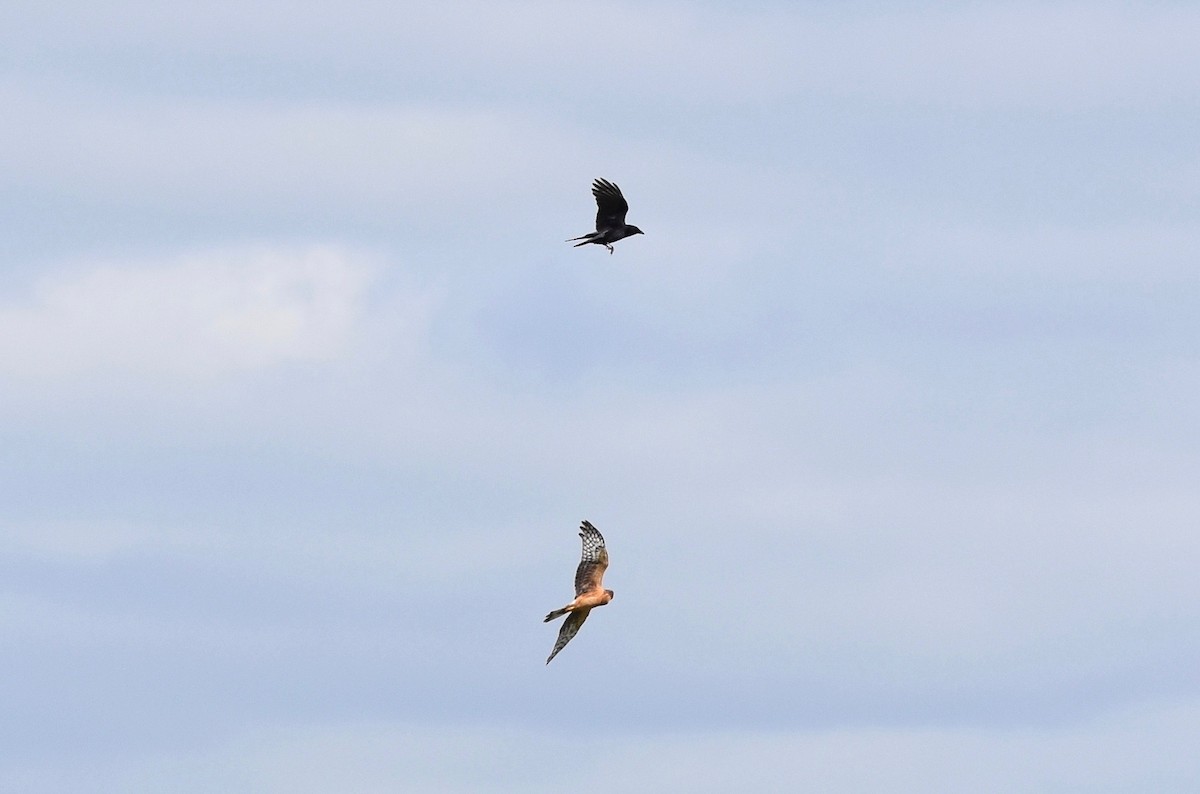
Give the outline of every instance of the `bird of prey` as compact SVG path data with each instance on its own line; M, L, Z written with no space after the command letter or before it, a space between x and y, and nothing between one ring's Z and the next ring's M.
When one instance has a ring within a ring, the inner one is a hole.
M571 242L582 240L573 247L579 247L590 243L606 245L611 255L614 249L612 243L636 234L645 234L638 227L626 224L625 220L629 205L617 185L602 179L595 179L592 189L598 208L596 219L596 231L566 241Z
M582 540L582 556L575 575L575 599L565 607L552 611L545 617L544 622L568 615L560 629L557 640L546 664L552 660L578 632L592 608L608 604L615 593L602 587L602 581L609 559L604 540L599 531L585 519L581 525L579 534Z

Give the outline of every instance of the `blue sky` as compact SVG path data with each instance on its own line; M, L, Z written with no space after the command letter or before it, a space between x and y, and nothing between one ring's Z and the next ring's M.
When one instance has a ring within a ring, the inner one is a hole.
M1191 792L1200 787L1200 583L1200 313L1200 203L1198 10L1189 4L445 3L348 3L8 3L0 11L0 486L0 789L27 792L529 792L586 791ZM607 536L615 598L547 668L556 630L540 618L568 597L585 517ZM576 251L561 241L592 228L594 177L618 182L645 237Z

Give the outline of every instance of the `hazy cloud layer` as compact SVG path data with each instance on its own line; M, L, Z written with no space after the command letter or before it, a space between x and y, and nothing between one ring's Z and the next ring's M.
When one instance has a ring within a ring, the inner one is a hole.
M282 362L327 359L338 355L361 320L361 298L369 273L367 264L336 250L312 250L294 252L263 250L221 252L184 258L163 264L99 265L47 277L34 284L29 295L16 305L0 306L0 374L18 378L128 372L203 377L273 366Z
M888 6L454 4L415 10L382 4L208 4L189 9L127 3L59 9L20 3L0 10L3 106L0 262L0 639L0 788L36 792L152 790L186 781L195 791L600 790L1192 791L1200 650L1199 346L1194 119L1200 97L1194 11L1183 4ZM555 633L539 619L569 593L583 517L607 535L616 597L548 668L542 664ZM620 243L616 255L566 246L594 220L588 181L601 175L622 184L645 236ZM599 734L585 759L574 748L582 713Z
M819 733L686 733L649 741L647 736L599 736L581 753L574 737L522 728L467 730L362 722L319 728L301 725L247 730L227 744L99 765L86 776L66 770L9 772L3 782L17 788L48 791L149 789L168 785L179 791L280 792L323 792L332 789L356 793L391 789L399 779L408 792L438 792L447 790L555 792L559 790L653 792L677 789L710 793L741 789L780 793L805 780L829 793L885 789L896 792L1010 792L1085 788L1097 792L1123 792L1151 783L1157 791L1184 791L1198 771L1185 737L1198 728L1195 705L1127 712L1068 731L1056 728L984 730L837 730ZM1077 773L1063 774L1063 759L1085 765ZM1174 737L1164 743L1151 737Z

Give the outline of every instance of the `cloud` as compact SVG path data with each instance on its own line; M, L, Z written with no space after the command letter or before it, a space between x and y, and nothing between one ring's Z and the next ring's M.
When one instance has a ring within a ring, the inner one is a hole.
M122 749L93 764L85 778L74 764L47 765L28 760L3 770L0 783L13 790L90 792L169 789L180 792L347 792L544 792L781 791L797 786L835 794L884 790L901 794L1086 790L1101 793L1140 790L1182 794L1200 786L1200 768L1190 740L1200 728L1200 707L1193 703L1120 711L1102 719L1042 729L889 729L735 733L692 732L680 733L594 731L581 746L577 733L548 732L535 726L435 726L388 722L263 725L211 746L137 754Z
M452 107L414 101L357 103L300 101L257 103L226 99L148 97L110 92L99 95L60 85L39 87L34 84L0 85L0 99L12 109L15 122L0 131L0 163L15 182L80 200L139 210L168 208L218 217L232 206L240 213L280 218L308 217L319 210L320 221L408 223L416 227L467 212L493 214L497 200L520 202L581 151L584 144L556 126L508 110Z
M295 92L298 74L318 89L355 87L373 93L459 90L531 98L568 94L598 103L749 104L821 96L952 107L1023 107L1048 111L1165 105L1195 93L1197 56L1187 32L1198 24L1196 9L1176 3L1134 8L1115 3L977 4L961 8L937 8L924 4L858 5L833 13L815 6L726 9L716 5L597 3L581 16L577 8L539 1L497 5L474 1L411 9L362 0L336 6L217 3L167 16L151 3L127 2L101 12L81 3L69 15L10 11L7 46L26 64L45 63L52 70L102 66L122 74L131 55L161 63L183 65L215 82L230 83L230 73L274 92ZM577 33L593 20L637 20L606 41L602 65L591 48L578 46Z
M795 778L829 791L889 788L1049 790L1116 758L1086 782L1195 780L1195 770L1145 755L1195 734L1195 711L1119 714L1149 735L1141 746L1122 723L1077 722L1158 697L1194 701L1197 616L1195 458L1189 435L1197 390L1189 261L1195 156L1182 119L1196 90L1195 10L1181 5L842 6L590 5L456 3L416 8L356 0L338 5L221 2L165 12L152 2L0 9L0 37L13 68L0 81L0 169L9 175L14 255L0 300L1 479L17 497L5 503L0 701L22 746L0 770L0 789L144 790L183 778L206 790L438 789L458 772L463 789L562 790L567 771L544 763L573 749L544 728L572 720L547 694L581 674L606 683L572 695L607 732L597 789L728 789ZM577 520L588 517L609 535L617 601L550 671L540 666L554 631L538 622L569 586ZM614 256L565 247L595 212L586 185L596 175L620 181L648 234ZM121 745L147 764L112 759L109 778L69 779L76 755ZM78 258L184 239L193 253L138 261ZM624 16L598 53L573 34L596 18ZM401 285L405 266L449 287L446 302ZM259 240L337 240L336 245L236 246L249 229ZM532 724L526 733L477 727L478 719ZM58 753L50 773L23 758ZM459 759L485 758L481 777Z
M80 267L42 277L22 299L9 298L0 308L0 378L39 379L84 375L160 375L175 378L208 378L277 366L287 362L323 362L344 354L364 316L364 296L377 263L369 256L325 247L292 250L252 249L200 253L157 263L106 263Z

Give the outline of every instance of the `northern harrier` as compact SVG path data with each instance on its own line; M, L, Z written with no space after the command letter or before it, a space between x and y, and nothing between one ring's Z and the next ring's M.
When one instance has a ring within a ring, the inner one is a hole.
M581 525L579 534L582 540L582 556L575 575L575 599L563 608L552 611L543 620L547 622L570 613L560 629L556 643L545 664L550 662L578 632L592 609L607 604L612 600L614 592L602 588L602 579L609 562L609 558L603 538L595 527L585 520Z
M626 224L625 220L629 207L618 186L603 179L596 179L591 190L596 199L598 210L596 218L596 231L567 241L584 240L573 247L579 247L590 243L606 245L611 255L614 249L612 243L636 234L644 234L638 227Z

